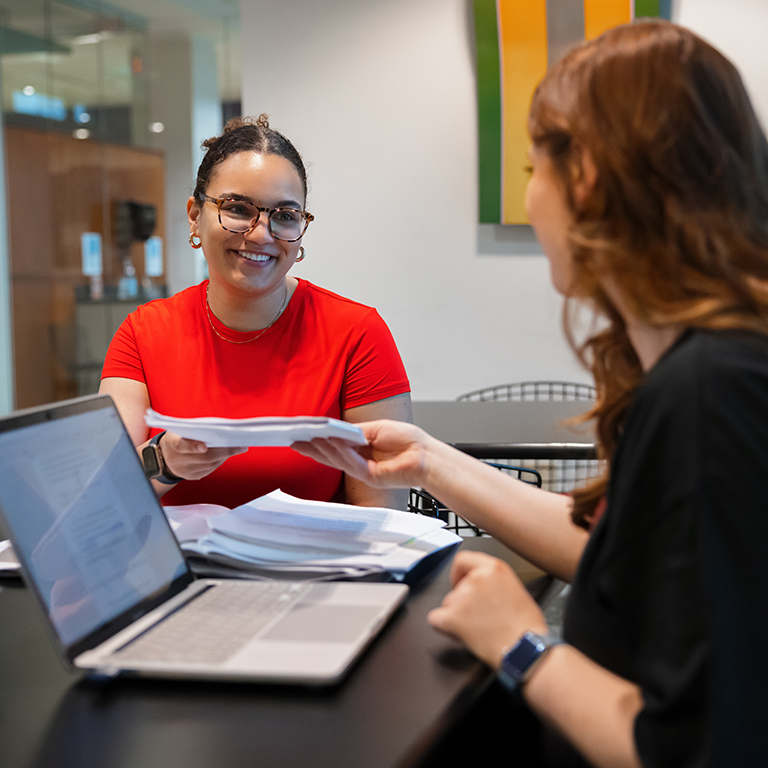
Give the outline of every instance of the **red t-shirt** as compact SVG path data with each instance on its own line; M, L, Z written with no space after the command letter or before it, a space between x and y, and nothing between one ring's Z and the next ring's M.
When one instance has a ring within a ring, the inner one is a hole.
M377 311L301 280L282 317L258 339L246 344L233 344L214 334L206 312L206 282L187 289L170 298L147 303L131 314L119 328L109 347L101 378L122 377L146 383L152 408L163 415L182 417L215 416L234 418L265 416L327 416L340 419L343 410L408 392L411 388L391 333ZM185 480L163 495L163 504L217 503L231 508L278 488L297 497L329 501L338 491L343 473L305 458L288 448L251 448L247 453L229 458L220 468L199 481ZM217 332L233 340L251 339L254 333L240 333L227 328L211 314Z

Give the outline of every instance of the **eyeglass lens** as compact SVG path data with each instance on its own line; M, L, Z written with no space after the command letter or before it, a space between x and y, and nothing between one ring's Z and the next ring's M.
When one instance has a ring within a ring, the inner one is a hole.
M234 232L245 232L251 229L261 213L254 205L242 201L226 200L220 206L220 220L223 227ZM269 215L268 224L270 233L276 238L286 240L295 240L301 237L306 228L307 223L301 211L285 208L273 210Z

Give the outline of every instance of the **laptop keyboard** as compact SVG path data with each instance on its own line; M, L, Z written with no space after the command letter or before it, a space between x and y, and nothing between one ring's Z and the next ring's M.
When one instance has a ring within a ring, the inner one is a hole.
M115 653L121 664L139 661L206 663L214 664L223 662L301 597L312 585L283 582L246 582L234 580L220 583L208 589Z

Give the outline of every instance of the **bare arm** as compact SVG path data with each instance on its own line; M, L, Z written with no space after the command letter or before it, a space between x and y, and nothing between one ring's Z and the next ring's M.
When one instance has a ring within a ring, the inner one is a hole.
M402 489L373 487L353 476L345 474L344 482L346 503L362 506L379 506L396 509L405 510L408 502L408 491ZM346 409L342 415L343 420L353 423L358 423L381 419L390 419L409 423L413 421L410 392L373 402L362 406Z
M570 520L571 501L569 497L543 491L505 475L434 439L415 426L384 421L362 424L370 445L358 450L340 440L315 440L310 443L296 443L294 449L324 463L334 466L374 487L384 488L423 487L463 517L486 530L535 565L566 580L572 579L589 535Z
M297 451L337 467L373 485L387 487L420 486L539 566L564 578L572 577L589 535L570 521L570 498L538 490L484 465L427 435L417 427L389 422L375 422L362 425L370 445L357 449L340 440L318 440L293 446ZM556 726L595 766L641 768L633 736L634 721L644 702L639 687L599 666L571 646L557 647L545 658L522 689L534 710ZM452 570L453 589L440 606L429 614L429 621L435 628L456 636L489 665L498 668L504 652L527 631L547 632L544 614L506 563L479 553L466 552L457 554Z
M167 431L162 439L162 448L163 458L170 471L180 477L187 479L199 479L209 474L231 456L245 451L247 448L210 448L200 441L189 440ZM143 382L117 377L110 377L102 380L99 391L112 397L134 445L140 453L142 449L149 441L149 429L145 422L145 413L150 404L148 390ZM152 481L153 486L160 497L174 486Z
M146 385L141 382L124 378L111 377L102 379L98 393L110 395L114 401L120 416L135 446L143 446L149 439L149 428L146 424L144 417L146 409L150 407L149 395Z
M524 696L534 711L553 725L594 765L607 768L642 768L634 739L634 722L643 705L642 694L638 686L600 666L571 646L557 646L543 661L525 685Z
M588 538L588 532L574 525L571 519L572 499L568 496L544 491L500 472L430 437L430 457L424 483L425 488L449 507L474 524L484 529L511 549L544 570L568 582L574 575Z
M599 666L573 647L565 645L554 647L537 667L522 688L524 697L535 711L559 730L592 764L609 768L641 768L633 736L635 719L643 704L641 692L637 686ZM543 614L508 564L482 553L462 552L454 560L451 576L454 587L444 600L442 606L429 613L429 621L436 628L460 638L474 653L497 670L500 666L504 651L512 645L527 631L546 632L547 628Z

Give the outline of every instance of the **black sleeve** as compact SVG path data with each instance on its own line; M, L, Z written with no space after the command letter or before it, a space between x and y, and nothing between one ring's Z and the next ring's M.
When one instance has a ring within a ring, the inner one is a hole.
M615 461L606 514L592 535L576 578L566 618L566 637L599 663L640 685L646 703L635 723L636 741L644 766L768 765L768 708L765 703L768 679L761 649L768 638L762 611L768 592L768 346L762 338L703 333L686 340L652 371L630 410Z

